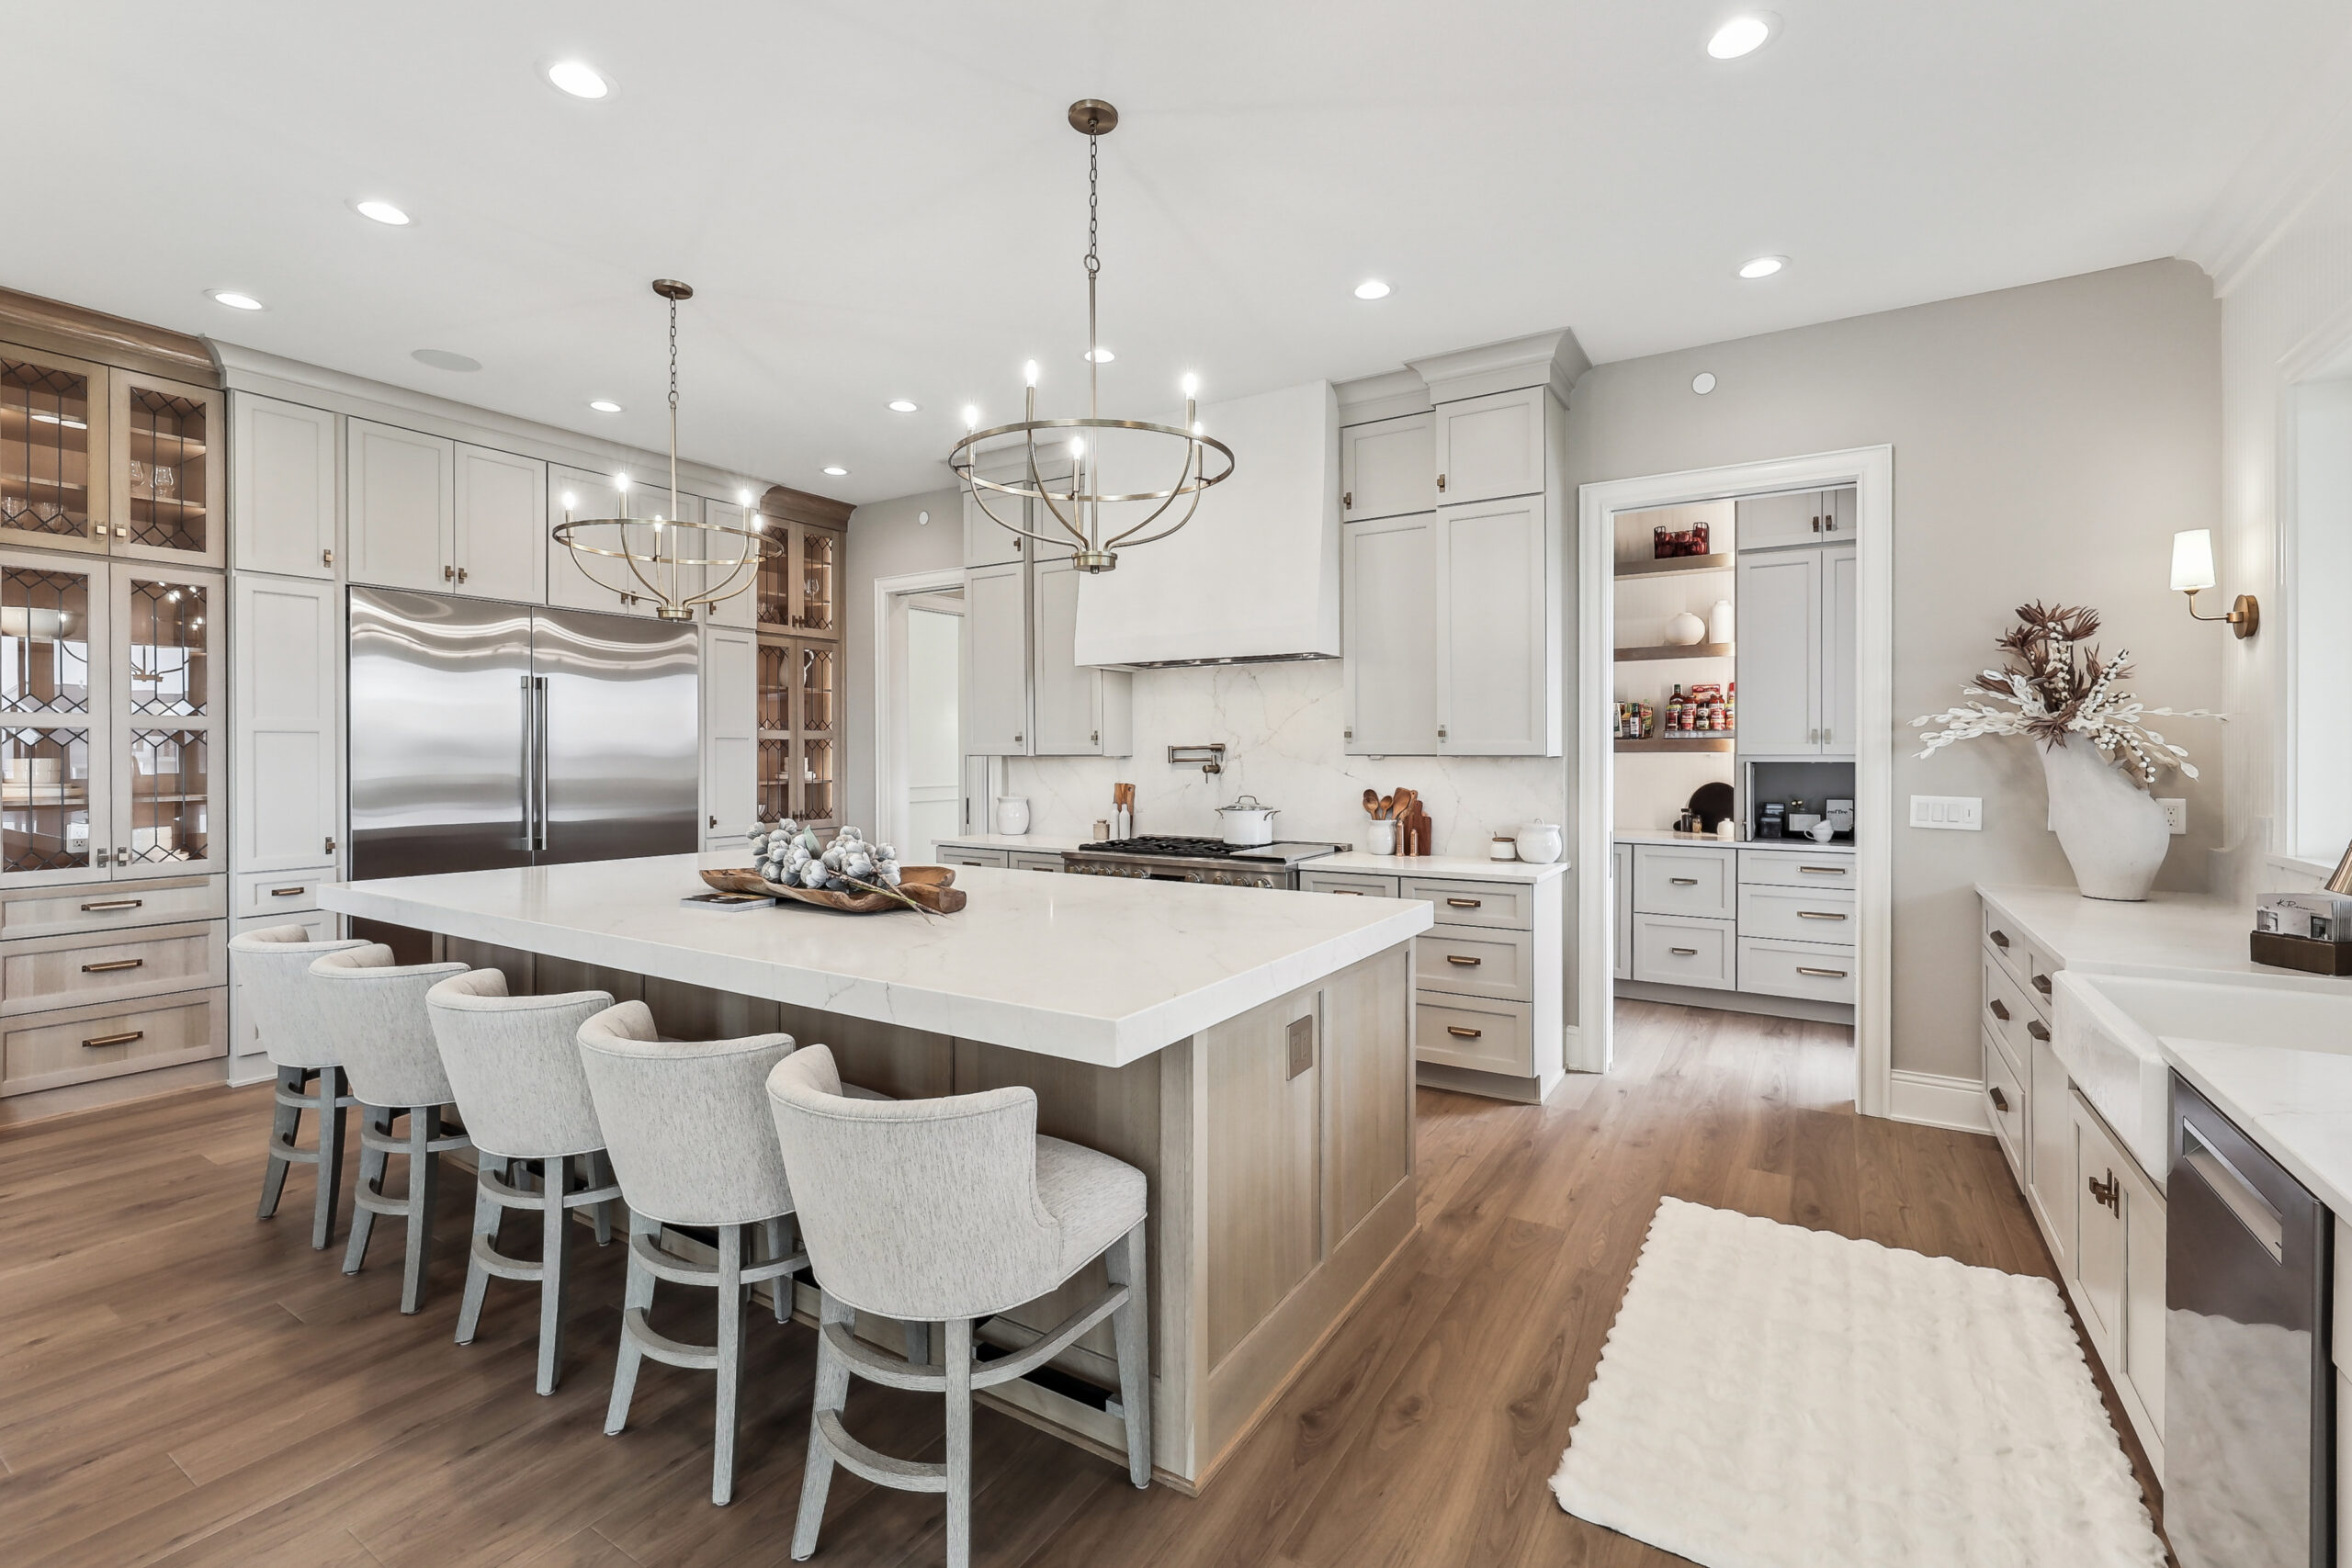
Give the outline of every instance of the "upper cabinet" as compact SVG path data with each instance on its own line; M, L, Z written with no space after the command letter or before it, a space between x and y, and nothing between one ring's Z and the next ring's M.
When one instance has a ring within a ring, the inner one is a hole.
M964 521L964 563L967 568L1000 565L1023 559L1030 542L992 519L971 494L962 496ZM1016 498L991 495L989 502L996 515L1016 520L1023 519L1024 503Z
M547 599L549 605L611 613L653 614L640 596L626 594L594 581L580 565L571 549L553 537L553 527L565 522L628 517L625 493L611 477L550 464L548 476L546 546ZM622 581L614 573L627 570L617 559L612 559L613 571L603 571L605 562L599 560L600 572L612 581Z
M53 548L105 550L108 516L107 368L99 365L0 344L0 540Z
M1852 544L1821 548L1743 550L1737 562L1739 750L1744 758L1852 757L1857 751L1857 682L1858 551Z
M1553 479L1557 467L1552 460L1554 412L1560 407L1545 387L1532 387L1437 404L1433 413L1437 501L1442 503L1467 503L1543 492Z
M356 418L346 421L345 471L349 581L431 592L454 584L454 565L444 570L453 553L455 442Z
M1345 722L1343 747L1350 755L1418 754L1433 751L1438 726L1434 650L1436 646L1436 513L1428 511L1414 515L1347 524L1342 530L1342 575Z
M1422 412L1344 427L1340 434L1341 515L1346 521L1356 522L1430 511L1437 505L1433 415Z
M330 580L334 579L337 519L335 414L326 411L241 392L232 393L231 513L235 538L235 563L240 569Z
M966 570L961 719L964 752L978 755L1027 755L1030 751L1028 575L1025 563L1016 561Z
M1855 538L1857 490L1850 486L1826 491L1795 491L1744 498L1736 502L1735 541L1738 551L1828 544Z
M217 564L224 555L225 477L219 456L223 420L221 396L216 390L64 356L0 344L0 540L46 548L114 554L133 558L197 565Z
M121 480L112 487L110 551L116 555L158 562L218 565L225 558L226 471L220 453L224 423L220 392L118 368L111 372L110 434L111 468Z
M1545 497L1537 495L1442 508L1437 515L1435 592L1437 617L1435 683L1439 699L1437 750L1444 755L1550 755L1560 750L1556 694L1559 642L1557 577Z
M771 516L761 518L761 531L770 539L770 552L761 565L754 608L760 630L832 639L841 637L838 596L844 536L842 530Z
M1038 561L1032 567L1030 660L1034 713L1034 755L1127 755L1132 751L1131 673L1077 664L1074 656L1079 592L1083 575L1066 558Z
M547 555L542 544L547 507L548 468L546 462L459 442L455 447L452 550L444 573L445 583L459 594L525 603L545 601Z
M756 568L747 570L714 564L705 569L704 584L706 592L732 583L739 591L708 605L704 612L707 622L711 626L750 630L756 628L758 580ZM707 497L704 502L704 522L709 525L749 530L751 517L744 507L735 502ZM733 552L749 550L750 543L732 535L712 536L707 542L706 558L716 563L741 558Z

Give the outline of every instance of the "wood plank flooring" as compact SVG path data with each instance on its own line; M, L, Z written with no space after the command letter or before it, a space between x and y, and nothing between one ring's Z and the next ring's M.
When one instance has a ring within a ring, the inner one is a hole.
M254 1221L269 1108L266 1089L197 1092L0 1133L0 1552L11 1568L83 1565L618 1568L786 1562L808 1424L813 1336L752 1315L736 1503L707 1503L711 1400L708 1377L647 1363L626 1434L602 1436L621 1290L622 1251L582 1243L562 1386L548 1399L531 1392L536 1292L494 1280L477 1344L452 1344L470 1202L464 1181L447 1181L426 1310L399 1315L399 1230L382 1223L367 1271L345 1280L334 1253L311 1252L300 1167L277 1221ZM1420 1091L1421 1230L1199 1499L1131 1489L1113 1466L991 1411L977 1416L976 1561L1003 1568L1482 1564L1644 1568L1679 1561L1562 1514L1544 1485L1562 1451L1655 1204L1664 1193L2022 1273L2052 1267L1993 1140L1854 1117L1847 1030L1637 1002L1619 1008L1620 1067L1534 1108ZM877 1490L839 1474L816 1562L845 1567L944 1560L939 1502ZM937 1403L859 1384L849 1411L852 1428L887 1451L936 1458ZM707 1340L707 1300L657 1303L657 1327Z

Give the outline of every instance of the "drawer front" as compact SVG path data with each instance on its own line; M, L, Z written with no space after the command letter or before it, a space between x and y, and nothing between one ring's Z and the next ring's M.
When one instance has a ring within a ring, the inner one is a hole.
M1852 888L1858 884L1858 863L1855 856L1768 850L1743 850L1738 852L1738 874L1741 884L1815 888Z
M1997 955L2004 965L2022 982L2029 961L2028 952L2029 941L2014 923L1997 912L1989 905L1983 905L1982 909L1984 939L1987 947Z
M2024 1184L2023 1150L2028 1146L2027 1103L2019 1073L1988 1031L1982 1035L1983 1065L1986 1114L2021 1190Z
M1531 934L1438 923L1421 935L1417 943L1417 983L1422 989L1501 1000L1532 1001L1533 945Z
M1436 920L1444 924L1532 931L1534 889L1529 885L1407 876L1398 878L1399 897L1432 902Z
M1522 1077L1536 1077L1532 1062L1532 1008L1526 1004L1495 1002L1420 992L1417 997L1417 1060Z
M1635 844L1634 851L1634 909L1637 914L1671 915L1725 919L1735 918L1736 852Z
M175 994L125 1006L80 1007L25 1016L0 1026L0 1095L14 1095L223 1056L226 1053L226 991L217 987L190 993Z
M1058 853L1046 853L1009 852L1010 869L1060 874L1064 868L1062 858Z
M1849 1005L1856 1001L1857 949L1852 946L1752 938L1743 934L1739 942L1737 976L1740 990Z
M943 845L937 851L938 863L963 866L1005 868L1009 867L1009 854L1004 850Z
M1736 929L1732 921L1691 919L1636 913L1633 919L1634 980L1723 989L1736 989Z
M2064 966L2056 954L2029 940L2024 945L2025 957L2021 976L2025 999L2038 1010L2046 1022L2050 1018L2054 1005L2052 976Z
M2030 1042L2026 1024L2039 1016L2026 999L2021 984L1998 957L1997 951L1988 945L1981 950L1982 988L1980 999L1980 1023L2007 1055L2013 1067L2023 1077L2023 1065L2030 1060Z
M1318 893L1385 897L1397 897L1397 878L1374 874L1302 871L1299 879L1299 890Z
M232 919L243 919L278 913L316 910L320 906L319 890L326 882L337 879L333 870L319 869L278 874L248 874L236 877L230 910Z
M1739 927L1742 936L1849 945L1858 942L1859 906L1852 890L1836 891L1751 885L1739 888Z
M30 939L0 948L0 1017L60 1008L109 1002L225 984L225 921L168 926L96 938L65 937Z
M40 889L37 896L22 896L0 902L0 939L46 937L151 926L164 923L222 919L228 912L228 891L225 877L209 876L92 886L72 890Z

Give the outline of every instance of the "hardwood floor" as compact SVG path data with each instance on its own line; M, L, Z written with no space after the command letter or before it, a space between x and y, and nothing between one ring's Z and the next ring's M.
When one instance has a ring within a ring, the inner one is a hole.
M581 1246L562 1386L548 1399L532 1393L536 1292L494 1281L477 1344L452 1344L471 1199L465 1181L446 1181L430 1296L420 1316L399 1316L398 1231L381 1227L367 1271L345 1280L334 1253L311 1252L299 1167L277 1221L254 1221L268 1113L267 1089L206 1091L0 1132L0 1556L14 1568L149 1563L447 1568L481 1562L594 1568L785 1562L797 1495L814 1358L809 1330L752 1317L737 1500L724 1510L707 1503L711 1398L708 1376L647 1364L626 1434L602 1437L621 1290L622 1249ZM1664 1193L2022 1273L2052 1267L1992 1139L1854 1117L1847 1030L1631 1002L1619 1008L1620 1067L1534 1108L1420 1091L1421 1230L1199 1499L1131 1488L1113 1466L988 1410L977 1416L976 1562L1046 1568L1149 1565L1672 1564L1675 1559L1564 1515L1544 1484L1558 1461L1657 1201ZM876 1490L840 1473L816 1562L857 1565L943 1561L938 1501ZM853 1430L887 1451L936 1458L938 1404L859 1384L848 1411ZM709 1326L656 1306L657 1325L707 1340Z

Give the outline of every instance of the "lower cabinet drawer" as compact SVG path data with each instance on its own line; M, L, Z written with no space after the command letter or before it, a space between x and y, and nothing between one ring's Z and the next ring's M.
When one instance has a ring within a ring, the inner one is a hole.
M1491 1001L1423 992L1417 996L1417 1059L1424 1062L1523 1077L1533 1077L1531 1005Z
M1534 923L1534 886L1524 884L1442 879L1407 875L1399 878L1399 897L1430 901L1437 920L1445 924L1532 930Z
M1299 890L1317 893L1386 897L1397 897L1397 878L1388 876L1344 873L1301 871L1299 882Z
M1633 917L1633 978L1641 982L1670 984L1730 990L1737 987L1735 922L1637 914Z
M1736 915L1736 858L1735 850L1638 844L1634 847L1634 907L1637 913L1729 919Z
M69 936L37 938L0 945L0 1017L85 1004L115 1001L225 984L225 921L161 926L98 937Z
M2025 1186L2024 1152L2028 1147L2027 1099L2019 1077L2006 1053L1989 1032L1981 1032L1986 1115L2021 1190Z
M46 937L151 926L164 922L218 919L227 914L228 894L225 876L163 878L87 886L76 888L34 888L0 897L0 939Z
M1529 932L1439 924L1432 925L1417 942L1417 985L1425 990L1521 1002L1532 1001L1533 942Z
M1744 991L1851 1005L1856 1001L1857 948L1850 946L1742 937L1738 945L1738 987Z
M1738 921L1743 936L1809 942L1855 943L1858 928L1858 899L1852 889L1815 889L1743 884L1738 894Z
M227 1025L226 989L216 987L121 1005L74 1007L13 1019L0 1025L0 1095L15 1095L219 1057L226 1054Z
M1006 851L992 849L976 849L944 844L937 851L939 864L980 867L1007 868L1010 861Z
M232 919L242 919L280 912L313 910L319 908L319 890L325 883L336 879L338 874L330 868L271 874L248 874L236 876L230 913ZM741 850L743 841L738 835L721 847Z
M1064 863L1059 853L1046 853L1009 852L1009 868L1026 871L1058 874L1064 871Z

